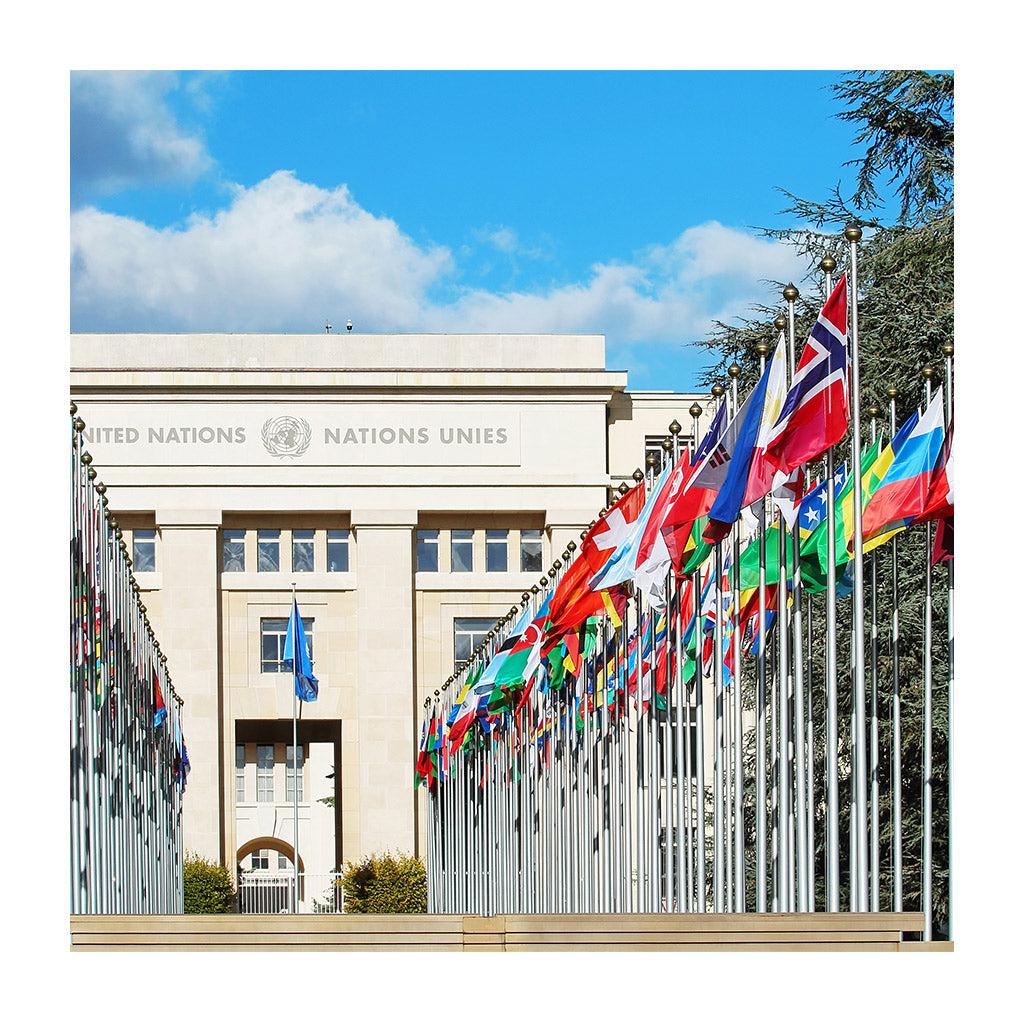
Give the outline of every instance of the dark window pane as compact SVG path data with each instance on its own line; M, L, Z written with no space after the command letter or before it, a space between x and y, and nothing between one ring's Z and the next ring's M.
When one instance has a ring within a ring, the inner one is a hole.
M314 572L314 530L292 530L292 572Z
M329 530L327 534L327 572L349 572L349 530Z
M152 529L138 530L133 532L132 562L134 571L139 572L148 572L155 571L155 537L156 531Z
M257 553L258 557L257 570L261 572L278 572L280 568L280 530L257 530Z
M451 571L456 572L471 572L473 568L473 530L451 530Z
M522 572L540 572L542 567L542 532L538 529L521 530L520 559L520 567Z
M223 530L223 572L245 572L245 530Z
M417 571L426 572L438 572L439 530L419 530L417 534Z
M486 562L486 571L491 572L506 572L508 568L508 530L487 530L485 538Z

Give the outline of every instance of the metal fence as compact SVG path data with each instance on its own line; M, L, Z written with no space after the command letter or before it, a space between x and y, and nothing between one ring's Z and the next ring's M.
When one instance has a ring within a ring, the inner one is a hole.
M70 460L70 899L72 913L182 913L183 905L182 797L189 766L182 728L182 702L171 685L165 659L146 614L126 544L83 440L84 423L71 403Z
M291 871L273 874L240 872L237 885L238 909L241 914L259 914L292 913L295 906L295 876ZM344 897L340 873L303 873L298 874L298 904L294 912L310 914L331 914L344 913Z

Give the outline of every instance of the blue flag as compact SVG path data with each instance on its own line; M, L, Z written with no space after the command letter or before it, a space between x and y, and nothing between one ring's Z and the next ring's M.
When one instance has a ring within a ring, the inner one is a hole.
M740 510L743 506L752 459L758 436L771 368L769 363L754 389L743 404L735 420L736 439L728 458L728 467L725 479L709 513L709 521L702 538L708 543L716 543L724 538L739 517Z
M316 701L318 694L318 681L312 671L312 664L304 629L297 605L297 600L293 597L293 605L284 646L283 663L293 670L296 696L304 702Z

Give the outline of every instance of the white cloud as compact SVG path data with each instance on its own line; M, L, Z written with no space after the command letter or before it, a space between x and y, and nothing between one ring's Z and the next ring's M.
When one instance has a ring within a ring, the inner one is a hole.
M193 216L184 226L156 229L136 220L85 207L72 215L72 318L74 330L108 331L197 330L222 331L318 330L325 317L352 317L359 330L408 330L605 333L612 345L676 342L707 332L712 320L742 315L754 301L765 298L762 280L797 278L803 269L788 247L712 222L689 228L668 244L649 247L629 261L594 264L584 280L563 286L503 292L467 288L448 302L435 298L442 285L451 293L457 270L449 249L418 244L389 219L360 208L344 186L329 190L299 181L291 172L280 171L251 188L237 188L229 207L211 216ZM515 244L515 232L502 228L501 240Z
M166 100L169 93L180 86L177 74L161 72L74 72L71 77L71 148L72 188L76 197L110 193L127 187L159 185L194 179L212 164L201 138L180 126ZM185 85L194 105L202 98L202 78Z

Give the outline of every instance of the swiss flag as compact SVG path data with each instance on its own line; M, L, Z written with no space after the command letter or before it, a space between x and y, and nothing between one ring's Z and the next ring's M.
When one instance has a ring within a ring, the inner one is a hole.
M579 553L563 577L551 598L549 624L546 632L549 643L577 626L591 615L600 613L606 608L601 594L590 590L588 584L591 577L602 568L618 545L628 536L630 526L638 517L644 505L645 494L643 485L639 484L622 496L613 506L588 532L581 545Z

